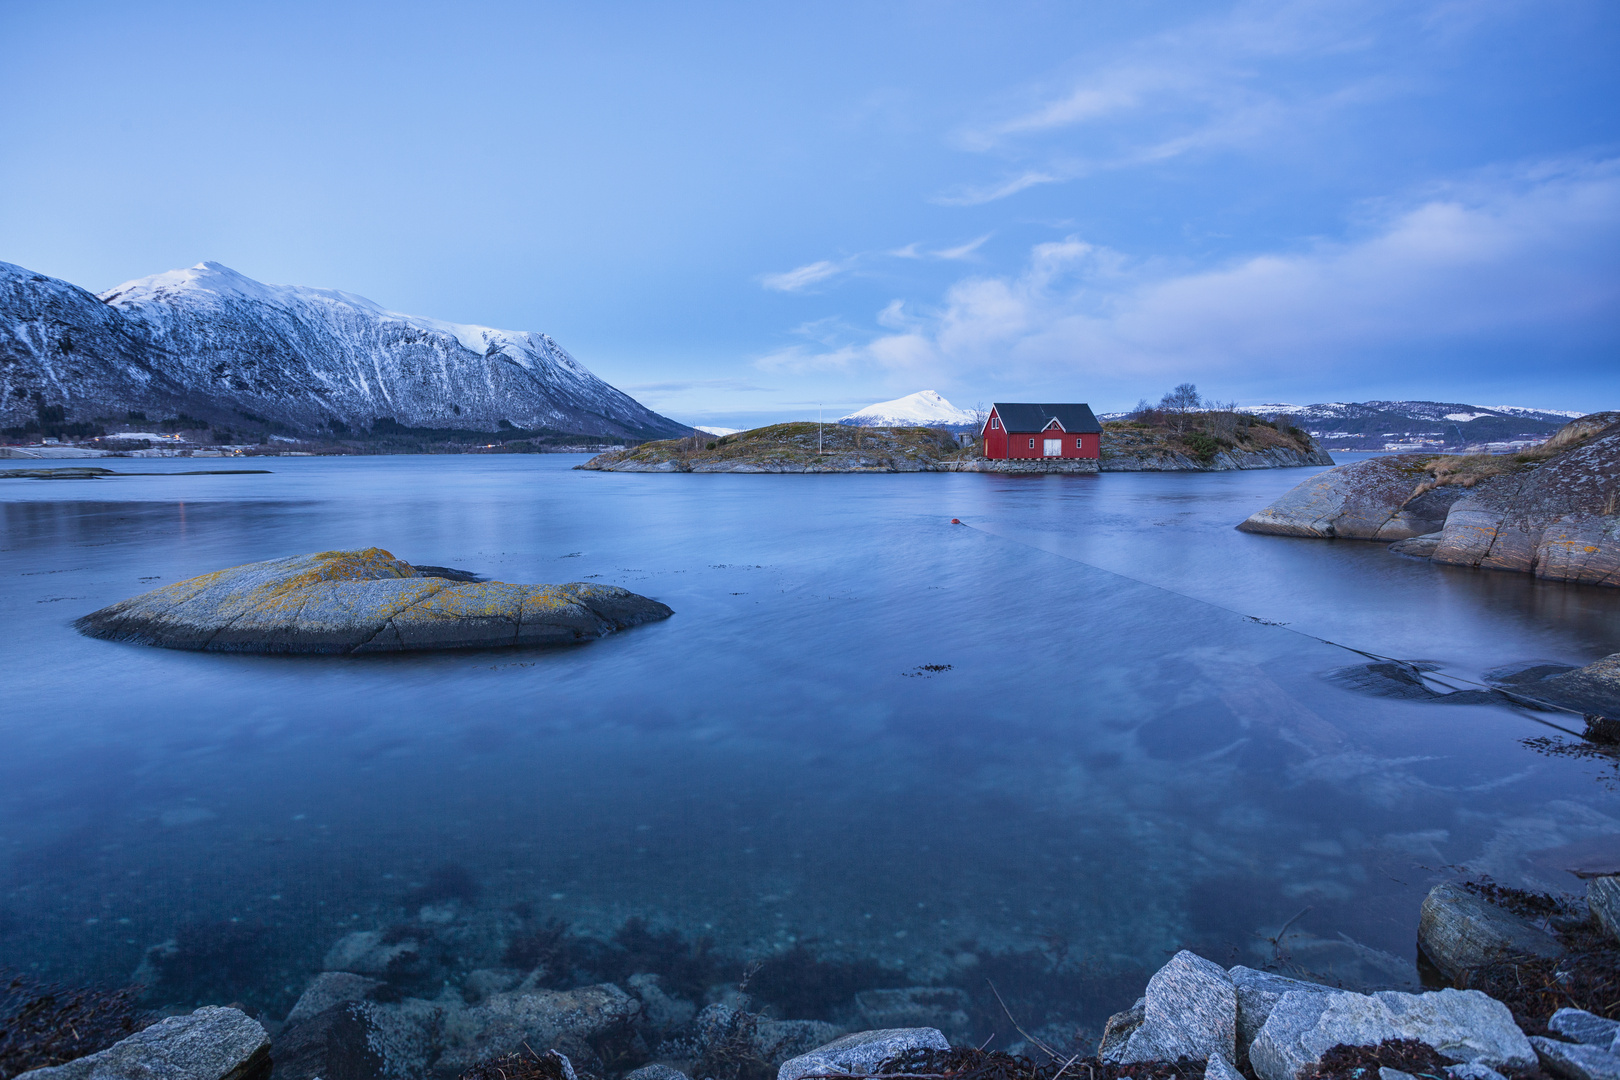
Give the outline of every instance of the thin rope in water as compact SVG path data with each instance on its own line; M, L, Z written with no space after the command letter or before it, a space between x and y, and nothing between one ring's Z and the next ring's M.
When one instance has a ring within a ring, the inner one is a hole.
M1145 580L978 526L952 519L953 523L989 536L1079 564L1106 574L1233 614L1253 623L1281 629L1305 638L1377 661L1398 665L1419 681L1430 680L1454 692L1463 688L1445 682L1461 683L1501 697L1528 719L1574 736L1585 739L1583 734L1526 712L1531 709L1561 712L1580 717L1587 723L1595 717L1582 711L1448 673L1440 674L1423 670L1414 662L1386 656L1309 633L1283 622L1254 616L1214 601L1184 593L1160 584Z

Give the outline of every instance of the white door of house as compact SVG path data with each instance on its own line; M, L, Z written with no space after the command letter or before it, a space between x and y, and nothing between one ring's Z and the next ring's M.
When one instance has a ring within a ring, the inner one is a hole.
M1061 456L1062 452L1062 439L1044 439L1044 456Z

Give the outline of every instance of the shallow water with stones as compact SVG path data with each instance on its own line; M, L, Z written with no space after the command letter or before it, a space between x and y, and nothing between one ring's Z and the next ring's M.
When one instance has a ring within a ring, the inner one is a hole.
M1620 649L1620 592L1428 565L1367 544L1245 536L1231 527L1314 470L1078 477L630 475L575 472L564 455L270 459L271 474L5 482L0 489L0 687L0 964L59 979L127 980L152 945L176 939L196 954L175 962L155 996L160 1004L237 1000L279 1017L336 939L354 930L430 924L445 950L443 977L503 963L512 942L565 923L576 936L609 938L630 919L713 943L707 971L730 980L767 956L820 957L835 975L818 1010L860 986L953 983L978 994L992 975L1028 1016L1095 1026L1179 946L1231 963L1273 964L1354 986L1414 986L1417 906L1429 886L1461 868L1528 888L1579 889L1565 865L1620 853L1620 799L1613 764L1527 748L1563 720L1496 705L1441 705L1359 694L1329 676L1364 659L1316 638L1437 665L1463 678L1525 660L1580 664ZM200 655L85 639L72 618L126 596L214 569L288 554L366 545L508 581L615 583L669 603L676 617L579 648L354 658ZM214 461L112 461L117 469L179 473Z

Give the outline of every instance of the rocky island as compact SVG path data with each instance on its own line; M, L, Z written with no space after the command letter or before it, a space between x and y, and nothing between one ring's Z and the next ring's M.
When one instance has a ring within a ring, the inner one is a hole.
M480 580L470 572L407 563L374 546L356 551L330 551L238 566L183 581L125 600L82 617L74 625L87 636L189 650L268 653L346 654L579 643L674 614L666 605L617 587L580 582L558 585L526 585Z
M1364 539L1389 543L1393 552L1451 565L1525 572L1551 580L1618 586L1620 578L1620 413L1604 412L1573 420L1542 445L1514 455L1400 455L1357 462L1314 476L1237 526L1243 531L1297 537Z
M987 460L976 441L964 446L948 429L932 427L882 427L805 423L776 424L717 438L705 435L644 443L638 446L597 455L575 468L611 472L779 473L934 472L1075 473L1161 471L1216 471L1334 464L1305 431L1244 414L1211 412L1103 423L1099 458Z

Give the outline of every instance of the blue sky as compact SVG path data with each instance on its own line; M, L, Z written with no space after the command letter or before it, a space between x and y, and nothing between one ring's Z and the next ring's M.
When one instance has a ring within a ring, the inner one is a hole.
M211 258L264 281L341 288L418 315L549 333L601 375L677 419L735 426L842 410L930 387L963 406L994 399L1081 400L1116 409L1189 378L1215 397L1251 403L1410 397L1576 409L1620 406L1620 11L1611 0L1326 0L1298 2L655 4L92 4L1 4L0 258L95 289Z

